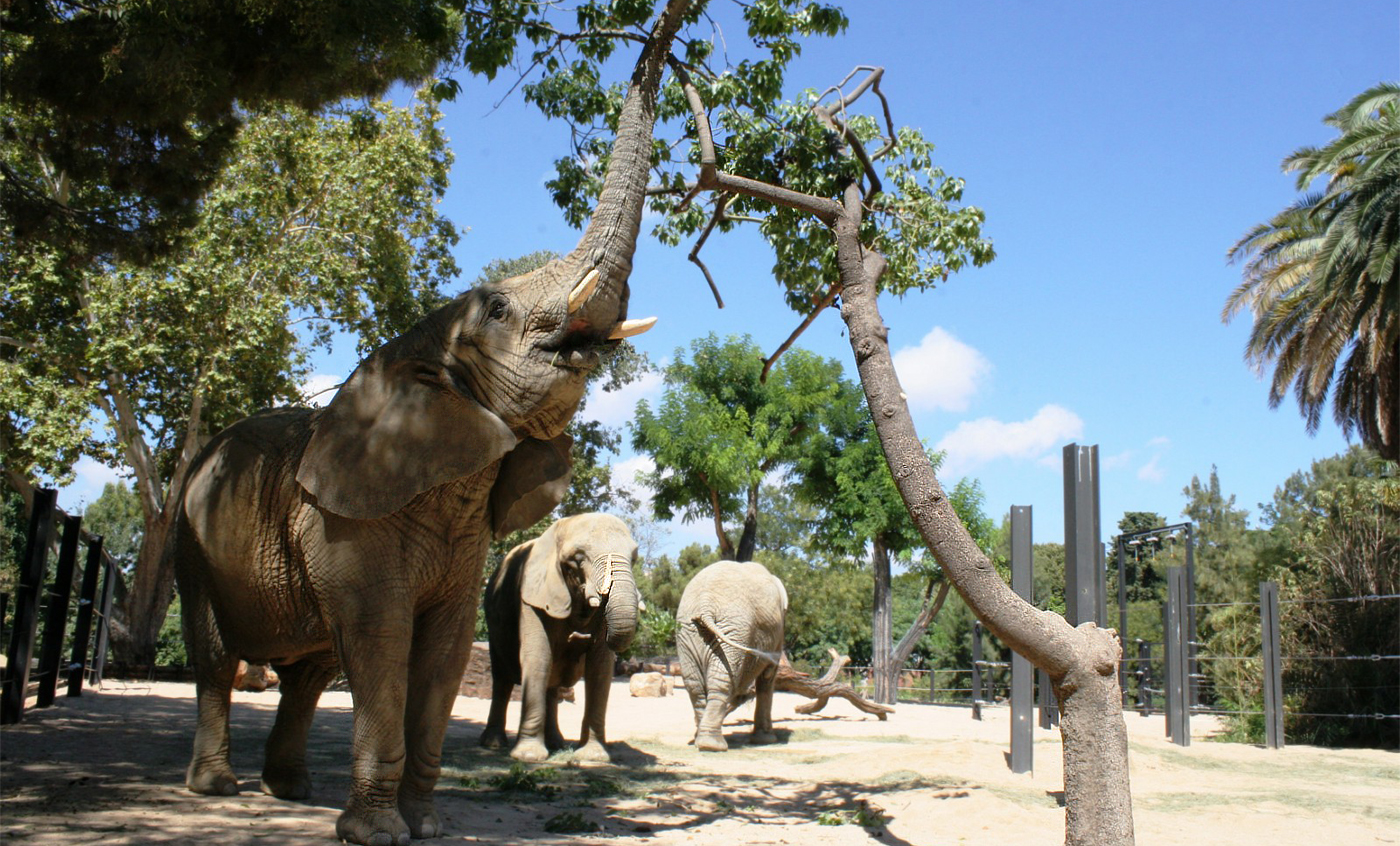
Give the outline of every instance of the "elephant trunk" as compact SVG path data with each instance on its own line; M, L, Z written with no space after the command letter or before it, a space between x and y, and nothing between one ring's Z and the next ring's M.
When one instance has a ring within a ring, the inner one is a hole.
M638 614L638 593L630 565L613 568L612 581L605 608L607 626L606 637L608 647L615 653L621 653L629 647L637 630Z

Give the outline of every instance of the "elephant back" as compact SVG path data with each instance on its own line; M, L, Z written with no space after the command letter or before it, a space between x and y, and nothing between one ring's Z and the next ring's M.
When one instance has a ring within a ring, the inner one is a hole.
M678 623L682 631L700 636L698 628L713 627L718 637L742 649L768 653L780 653L783 645L783 627L787 603L786 594L780 582L762 565L756 562L719 561L706 567L694 576L684 589L677 611Z

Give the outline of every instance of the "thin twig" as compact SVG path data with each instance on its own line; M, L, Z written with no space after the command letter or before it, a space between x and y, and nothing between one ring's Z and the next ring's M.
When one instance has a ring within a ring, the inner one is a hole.
M798 338L814 321L818 315L832 304L842 289L842 283L838 280L831 287L816 306L773 354L765 360L760 378L760 382L765 382L770 370L780 356L792 346Z

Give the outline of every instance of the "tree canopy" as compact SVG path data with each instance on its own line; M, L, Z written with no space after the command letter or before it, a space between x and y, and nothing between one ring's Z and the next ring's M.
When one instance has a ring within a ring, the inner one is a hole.
M1400 85L1383 83L1363 92L1323 122L1338 131L1338 137L1323 147L1302 147L1284 160L1283 170L1298 173L1297 190L1307 192L1286 209L1249 231L1230 251L1231 260L1245 260L1244 279L1226 300L1225 320L1248 308L1254 322L1244 355L1261 373L1272 364L1269 403L1277 408L1291 387L1310 433L1317 431L1330 392L1334 419L1348 438L1354 430L1363 442L1390 460L1400 459L1400 187ZM1326 180L1321 190L1309 191L1317 180Z

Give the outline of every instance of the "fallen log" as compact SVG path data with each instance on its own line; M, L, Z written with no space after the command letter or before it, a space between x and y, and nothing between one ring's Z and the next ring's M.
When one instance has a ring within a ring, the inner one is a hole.
M863 697L848 685L835 681L850 659L837 653L835 649L828 649L833 662L821 677L815 678L808 674L794 670L784 655L779 666L774 690L796 693L815 700L796 707L797 713L808 714L816 713L825 707L831 697L836 696L846 699L863 712L874 714L882 721L895 709L891 706L875 703Z

